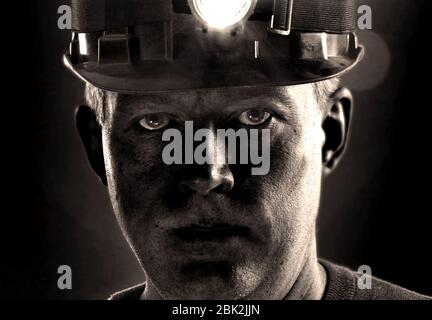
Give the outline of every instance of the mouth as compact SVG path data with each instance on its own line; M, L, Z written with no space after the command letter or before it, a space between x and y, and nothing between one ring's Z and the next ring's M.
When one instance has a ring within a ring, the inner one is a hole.
M171 235L176 239L186 243L201 242L215 242L225 241L231 238L237 237L240 238L246 238L250 237L250 229L246 227L242 226L234 226L230 225L218 224L219 225L204 226L194 225L173 230Z
M256 236L252 228L244 225L229 224L223 223L199 224L182 225L171 229L167 234L167 250L171 251L179 261L187 262L194 261L206 262L241 261L245 259L256 250L256 248L263 245Z

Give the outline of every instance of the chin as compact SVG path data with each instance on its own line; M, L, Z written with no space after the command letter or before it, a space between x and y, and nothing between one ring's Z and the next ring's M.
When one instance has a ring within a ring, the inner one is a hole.
M173 299L200 300L231 300L244 299L252 293L256 288L256 284L259 283L258 278L246 271L248 269L230 262L225 262L191 262L183 265L176 270L175 283L175 288L171 288L171 295Z
M233 281L228 281L215 277L211 278L208 278L191 282L184 283L184 286L181 286L174 295L173 299L190 300L237 300L246 298L248 293L238 289L237 287L243 287L243 285L233 283Z

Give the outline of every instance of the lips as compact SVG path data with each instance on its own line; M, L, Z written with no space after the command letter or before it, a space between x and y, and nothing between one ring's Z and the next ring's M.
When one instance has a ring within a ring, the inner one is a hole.
M172 236L180 241L188 243L197 242L205 242L222 241L227 240L234 237L243 237L245 238L250 236L250 229L246 227L242 226L234 226L230 225L218 224L219 225L204 226L194 225L173 230L172 232Z
M183 258L187 260L212 262L219 261L232 261L240 259L246 251L244 249L250 246L254 240L251 230L247 227L243 226L220 224L206 225L193 225L172 229L169 233L169 248L173 250L173 253L178 254L177 258Z

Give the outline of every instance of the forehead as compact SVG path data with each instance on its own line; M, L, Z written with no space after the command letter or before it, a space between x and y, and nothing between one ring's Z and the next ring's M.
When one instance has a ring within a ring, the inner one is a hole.
M227 88L215 89L195 90L180 92L140 95L132 95L118 94L114 108L116 113L127 114L143 110L158 112L178 112L192 114L227 112L237 109L278 107L279 108L293 109L310 103L311 98L315 97L312 84L303 84L305 85L256 88Z

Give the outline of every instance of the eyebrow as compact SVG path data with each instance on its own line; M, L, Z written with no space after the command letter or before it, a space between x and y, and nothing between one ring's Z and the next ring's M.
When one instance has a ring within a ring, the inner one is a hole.
M224 110L231 111L235 111L241 109L254 108L263 107L261 108L269 107L273 107L279 111L283 115L288 115L292 111L290 107L294 105L293 99L287 94L280 92L274 93L264 93L261 95L244 99L242 99L228 105Z
M140 104L151 101L152 99L157 100L159 101L157 102L163 102L161 98L156 95L150 95L130 94L118 94L117 99L117 103L122 104L127 104L125 105L140 103Z
M134 108L139 106L139 112L146 111L169 112L173 110L173 105L176 105L176 100L169 97L162 97L155 95L144 95L136 94L138 95L128 94L120 94L117 98L117 105L130 106L130 109L126 108L129 112L136 113L138 110L138 108ZM176 108L175 111L182 111L181 108Z
M289 93L280 89L269 92L263 92L258 95L252 96L246 92L242 92L237 99L231 103L229 103L220 111L226 113L227 113L254 108L274 107L282 115L287 116L292 110L288 107L294 105L294 102ZM117 103L122 105L135 106L139 105L142 111L147 110L151 111L157 109L157 111L170 112L175 111L184 113L186 111L178 107L179 100L168 95L162 97L158 95L124 94L119 94L117 97ZM228 100L232 100L229 96L228 94Z

